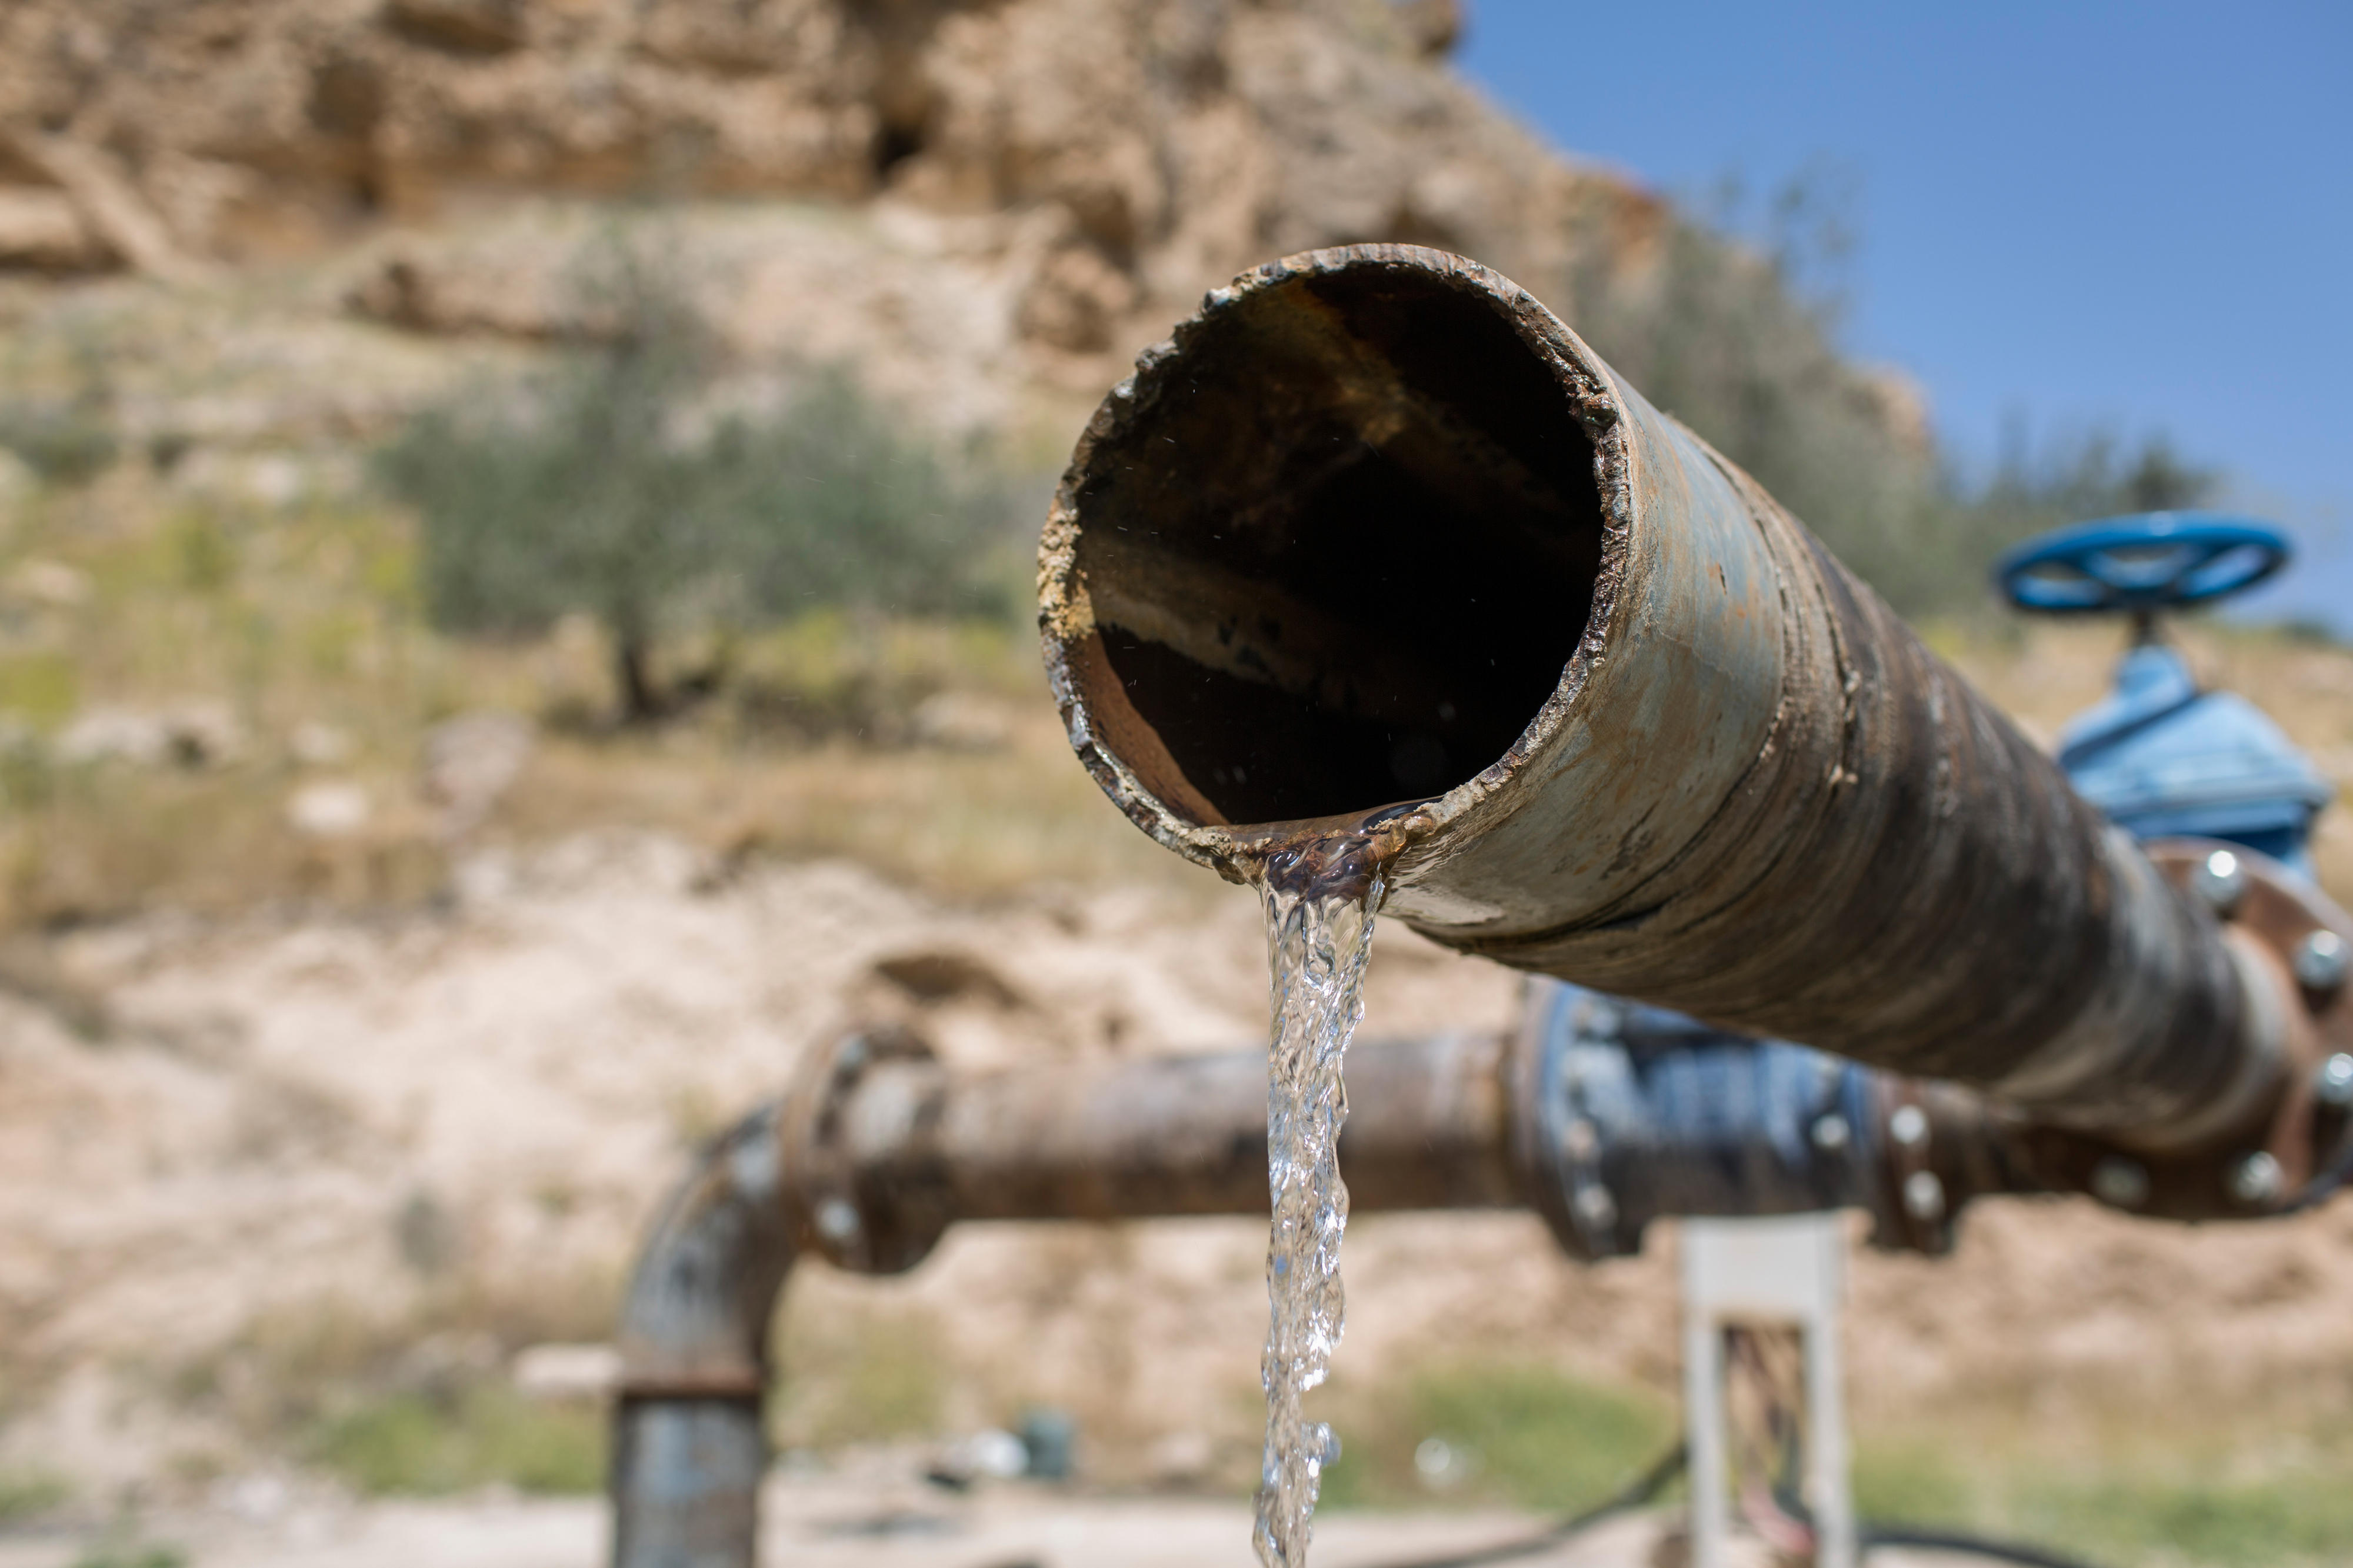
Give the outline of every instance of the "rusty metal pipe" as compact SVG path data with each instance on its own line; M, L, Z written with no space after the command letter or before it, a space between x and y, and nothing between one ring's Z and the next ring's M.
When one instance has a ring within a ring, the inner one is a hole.
M616 1568L747 1568L755 1561L757 1488L768 1458L762 1413L769 1378L767 1331L795 1259L810 1255L859 1272L894 1273L920 1262L951 1222L995 1219L1103 1219L1268 1212L1265 1058L1261 1052L954 1074L904 1033L875 1029L848 1036L810 1062L784 1100L761 1109L711 1144L652 1225L627 1293L618 1337L624 1369L613 1419ZM1467 1036L1365 1045L1351 1068L1352 1116L1341 1152L1360 1210L1519 1205L1528 1201L1513 1150L1505 1040Z
M1113 800L1164 845L1236 879L1273 844L1335 828L1374 832L1395 852L1386 910L1446 945L1890 1068L1990 1089L2043 1120L2160 1152L2206 1147L2263 1125L2281 1091L2278 979L2073 793L2061 773L1740 470L1645 402L1535 299L1477 263L1417 247L1369 246L1292 258L1217 291L1104 402L1078 447L1041 541L1041 625L1050 675L1075 750Z
M1269 1203L1266 1139L1268 1093L1264 1054L1246 1052L953 1076L934 1064L904 1064L870 1075L849 1108L849 1153L861 1186L896 1197L934 1186L939 1211L955 1219L1090 1219L1263 1214ZM1356 1211L1514 1206L1525 1203L1525 1184L1510 1163L1503 1038L1477 1034L1405 1042L1366 1042L1352 1055L1341 1156Z
M619 1568L749 1568L755 1561L756 1495L769 1459L764 1423L769 1320L796 1254L781 1189L780 1106L765 1106L712 1143L659 1215L643 1247L624 1304L617 1342L626 1372L613 1414L609 1489L615 1502L611 1561Z
M1263 1050L1124 1062L1064 1062L988 1073L953 1072L910 1035L873 1029L848 1036L807 1062L792 1091L713 1142L652 1226L625 1302L612 1476L616 1568L748 1568L754 1560L769 1323L791 1266L810 1256L860 1273L894 1273L920 1263L952 1222L981 1220L1102 1220L1269 1212ZM1629 1044L1625 1025L1545 1001L1521 1032L1362 1043L1352 1053L1341 1161L1356 1212L1525 1207L1542 1213L1571 1255L1588 1260L1638 1250L1650 1220L1670 1214L1766 1214L1852 1205L1873 1211L1890 1244L1941 1250L1953 1215L1969 1197L2029 1183L2009 1154L2009 1131L1957 1090L1926 1102L1936 1131L1902 1149L1894 1115L1922 1097L1914 1088L1790 1046ZM1900 1188L1921 1170L1937 1180L1936 1212L1905 1215ZM1826 1117L1840 1125L1835 1142L1819 1136Z

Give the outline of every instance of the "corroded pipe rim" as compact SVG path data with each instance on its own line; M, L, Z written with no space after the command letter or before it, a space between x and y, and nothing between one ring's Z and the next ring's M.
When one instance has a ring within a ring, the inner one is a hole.
M1137 358L1135 372L1113 388L1087 425L1056 492L1041 538L1039 566L1039 625L1048 677L1073 750L1106 795L1157 842L1234 881L1247 880L1252 866L1276 847L1303 838L1354 829L1370 834L1394 860L1391 883L1412 880L1419 848L1451 826L1476 828L1487 806L1569 727L1577 700L1613 638L1635 508L1621 389L1593 351L1529 291L1484 264L1424 247L1367 244L1313 250L1259 267L1206 296L1199 310ZM1337 816L1244 824L1230 823L1195 789L1130 703L1103 650L1095 610L1079 560L1080 494L1103 449L1130 436L1166 391L1193 342L1259 294L1304 279L1389 268L1410 270L1419 283L1449 286L1490 309L1550 373L1594 451L1593 479L1601 508L1600 558L1582 632L1553 690L1501 756L1440 795ZM1145 766L1165 771L1157 790L1103 735L1108 726L1124 732L1124 750L1145 753Z

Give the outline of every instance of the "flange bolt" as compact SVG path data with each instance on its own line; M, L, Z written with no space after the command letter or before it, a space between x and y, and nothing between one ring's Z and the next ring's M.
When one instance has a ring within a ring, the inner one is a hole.
M2190 879L2191 888L2217 915L2227 916L2237 907L2246 889L2248 877L2240 858L2229 850L2215 850L2192 873Z
M2335 932L2322 928L2310 932L2297 947L2293 962L2293 971L2299 984L2314 991L2333 991L2344 984L2352 955L2346 942Z
M862 1228L862 1222L856 1207L845 1199L836 1197L826 1200L819 1207L816 1216L816 1225L820 1234L836 1246L847 1246L857 1238Z
M2112 1206L2124 1209L2137 1209L2144 1205L2149 1197L2150 1183L2147 1170L2139 1163L2122 1156L2113 1155L2102 1158L2092 1169L2089 1186L2095 1196Z
M1889 1134L1899 1146L1913 1148L1924 1143L1928 1136L1929 1127L1927 1116L1918 1106L1906 1104L1894 1110L1889 1121Z
M2231 1166L2227 1180L2228 1191L2236 1201L2251 1206L2268 1204L2279 1196L2283 1184L2283 1173L2277 1160L2267 1152L2256 1151L2242 1157Z
M2335 1109L2353 1108L2353 1054L2339 1052L2327 1058L2316 1075L2315 1094L2318 1102Z
M1947 1203L1944 1186L1938 1176L1932 1172L1917 1170L1905 1178L1903 1187L1903 1200L1905 1210L1912 1218L1924 1222L1933 1222L1941 1219L1946 1212Z

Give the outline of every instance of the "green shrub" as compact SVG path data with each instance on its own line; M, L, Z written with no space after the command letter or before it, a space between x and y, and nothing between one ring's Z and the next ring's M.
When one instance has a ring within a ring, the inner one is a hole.
M588 1405L533 1403L501 1386L481 1384L453 1394L403 1392L375 1397L321 1423L310 1444L311 1457L364 1491L380 1494L441 1494L499 1483L533 1493L580 1493L599 1489L605 1474L606 1431L602 1412Z
M89 400L47 401L17 398L0 401L0 448L11 452L45 482L68 485L85 482L112 465L119 453L119 440L103 408Z
M674 289L625 253L600 287L617 327L605 341L575 345L562 367L517 389L477 388L419 413L378 456L382 481L422 516L421 584L427 615L445 630L486 635L540 633L566 613L587 612L607 627L626 718L654 718L695 690L692 678L664 689L653 662L662 630L684 616L753 626L836 605L917 613L981 608L996 595L986 563L1008 532L1006 490L981 468L935 447L838 370L809 374L772 408L719 407L717 353Z
M120 455L111 364L105 348L96 338L74 333L50 393L18 392L0 397L0 449L11 453L45 483L58 486L82 484L112 466ZM16 340L0 372L20 386L26 383L29 367L24 362L25 338Z
M72 715L80 703L80 672L71 657L50 649L0 654L0 714L37 730L52 729Z
M111 1537L88 1546L73 1562L72 1568L183 1568L188 1558L184 1551L169 1544Z
M0 1524L45 1512L66 1501L70 1489L60 1478L43 1472L9 1468L0 1470Z

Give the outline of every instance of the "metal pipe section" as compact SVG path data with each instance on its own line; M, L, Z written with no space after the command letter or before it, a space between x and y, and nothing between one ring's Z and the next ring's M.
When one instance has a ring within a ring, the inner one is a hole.
M1272 847L1309 835L1361 831L1392 854L1386 910L1447 945L1764 1036L1799 1040L1898 1072L1989 1089L2043 1121L2162 1152L2208 1148L2265 1125L2282 1086L2274 974L2224 941L2209 910L2171 888L2031 744L1740 470L1648 404L1528 293L1477 263L1414 247L1366 246L1293 257L1219 290L1105 400L1078 447L1041 541L1040 616L1049 671L1074 748L1113 802L1164 844L1236 879Z
M611 1559L617 1568L749 1568L755 1562L756 1494L769 1460L764 1424L768 1324L795 1254L781 1188L780 1107L770 1104L712 1142L652 1226L625 1300L618 1338L625 1373L613 1415L610 1489L615 1503Z
M849 1035L811 1061L790 1093L713 1142L652 1227L625 1301L612 1475L616 1568L749 1568L755 1559L757 1489L768 1459L763 1420L769 1321L793 1261L810 1255L859 1273L896 1273L922 1261L950 1223L973 1220L1101 1220L1269 1212L1264 1052L954 1073L907 1034L871 1029ZM1976 1194L2032 1185L2010 1154L2010 1130L1972 1097L1954 1094L1932 1121L1915 1089L1810 1050L1653 1031L1617 1005L1556 986L1518 1034L1363 1043L1352 1052L1341 1160L1355 1211L1534 1207L1573 1256L1588 1260L1639 1251L1649 1222L1668 1214L1757 1215L1856 1205L1873 1214L1883 1244L1942 1251L1959 1206Z
M870 1075L845 1111L856 1187L902 1204L912 1192L954 1219L1107 1219L1206 1215L1264 1215L1268 1205L1266 1060L1261 1051L955 1075L934 1064L903 1064ZM1525 1187L1510 1157L1504 1039L1492 1036L1455 1036L1405 1042L1367 1041L1350 1055L1349 1112L1339 1150L1355 1211L1520 1206Z

